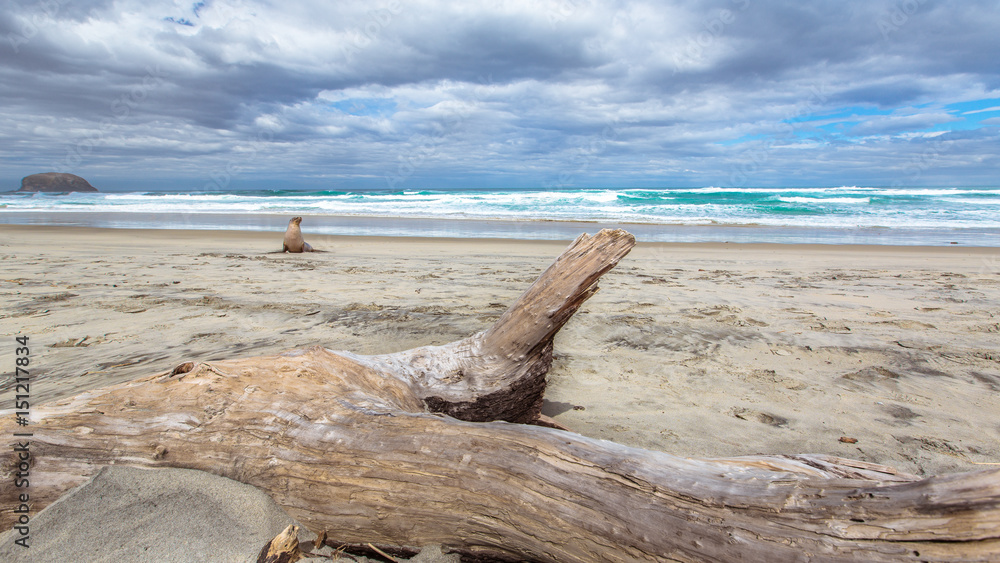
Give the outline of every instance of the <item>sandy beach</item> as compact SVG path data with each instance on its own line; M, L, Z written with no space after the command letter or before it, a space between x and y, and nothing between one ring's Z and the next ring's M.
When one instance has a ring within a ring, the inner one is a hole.
M694 244L641 244L601 281L601 289L557 336L544 412L577 433L688 457L736 456L745 454L822 453L868 461L923 475L972 470L1000 462L1000 431L996 398L1000 388L1000 248ZM11 352L14 335L31 337L34 405L171 368L183 362L271 354L296 347L316 345L362 353L382 353L455 340L489 326L569 242L305 236L321 253L280 255L281 233L95 229L0 225L0 250L5 268L1 281L4 348ZM12 383L4 381L0 402L6 410L13 402Z

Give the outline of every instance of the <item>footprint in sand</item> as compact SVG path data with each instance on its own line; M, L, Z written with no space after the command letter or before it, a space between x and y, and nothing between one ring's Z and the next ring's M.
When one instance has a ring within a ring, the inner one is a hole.
M882 409L900 424L909 425L910 421L921 416L905 406L892 404L882 405Z
M851 329L844 324L836 323L829 323L829 324L820 322L809 327L812 330L822 332L829 332L839 334L847 334L851 333Z
M876 324L888 325L909 330L937 329L934 325L917 321L903 320L893 320L891 321L882 321Z
M807 387L805 383L793 379L778 375L775 370L767 369L757 369L749 372L745 377L751 381L772 388L777 385L789 390L798 391L805 389Z
M692 310L687 310L686 313L689 318L698 318L717 317L724 312L733 313L740 313L741 309L740 308L727 305L718 305L716 306L704 307Z
M868 316L878 317L882 318L886 318L895 316L894 314L888 311L875 311L870 313L869 311Z
M1000 379L996 376L976 371L970 371L970 375L977 381L986 385L990 390L995 392L1000 391Z
M718 322L737 327L746 327L750 326L757 327L766 327L770 325L767 322L761 321L748 317L742 318L735 315L724 316L715 320Z
M789 422L786 418L776 415L771 414L742 407L733 407L729 412L730 415L742 420L753 421L776 427L786 427Z
M102 337L98 337L92 340L90 336L86 336L81 338L72 338L49 345L49 347L55 348L68 347L86 347L106 341L106 339Z
M901 378L901 374L893 371L881 366L870 366L857 371L845 374L839 378L849 387L857 389L863 389L869 386L895 386L897 381Z
M770 325L766 322L747 317L742 317L737 314L743 311L737 307L726 305L716 305L718 306L706 307L687 312L687 317L693 319L700 319L713 318L716 322L736 327L746 327L750 326L759 327L765 327Z

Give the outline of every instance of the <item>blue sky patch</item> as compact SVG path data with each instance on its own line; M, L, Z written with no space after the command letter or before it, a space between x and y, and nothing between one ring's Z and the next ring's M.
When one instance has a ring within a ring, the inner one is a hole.
M723 146L731 146L747 142L760 140L766 138L768 135L760 134L747 134L733 140L721 141L715 144Z
M1000 116L1000 98L994 98L949 104L945 107L949 112L963 119L963 121L949 124L948 130L971 130L994 125L985 121Z
M873 106L850 106L827 113L805 115L783 120L784 123L792 124L817 121L843 119L846 121L860 121L858 120L849 120L844 118L850 118L862 116L873 116L890 115L894 111L879 109Z
M181 18L165 17L164 20L165 21L185 26L194 27L195 24L189 20L185 18Z
M883 125L887 130L884 134L897 135L905 133L931 133L974 130L983 127L994 126L1000 113L1000 98L992 98L953 103L942 106L933 101L895 109L881 109L875 106L850 106L829 111L808 114L781 120L794 128L792 134L795 138L804 140L851 141L867 137L872 134L871 130ZM908 118L918 121L920 116L926 115L930 120L935 114L950 114L954 119L925 126L893 127L894 121L905 122ZM771 134L747 134L732 140L715 143L722 146L733 146L770 137L779 138L787 135L788 131Z

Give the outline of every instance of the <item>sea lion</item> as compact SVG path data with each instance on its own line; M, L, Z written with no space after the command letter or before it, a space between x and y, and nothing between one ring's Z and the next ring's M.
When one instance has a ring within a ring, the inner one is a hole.
M313 252L313 247L304 241L300 227L302 217L293 217L289 222L288 226L285 233L283 243L283 252L290 252L294 253L307 252Z

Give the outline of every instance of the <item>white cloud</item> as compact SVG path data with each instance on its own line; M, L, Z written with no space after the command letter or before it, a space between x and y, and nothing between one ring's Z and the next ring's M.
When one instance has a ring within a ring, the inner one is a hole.
M956 116L943 112L914 113L905 112L886 116L875 116L850 129L852 134L861 135L907 133L961 120Z
M991 107L982 109L963 112L963 115L968 115L987 112L993 112L1000 111L1000 106Z

